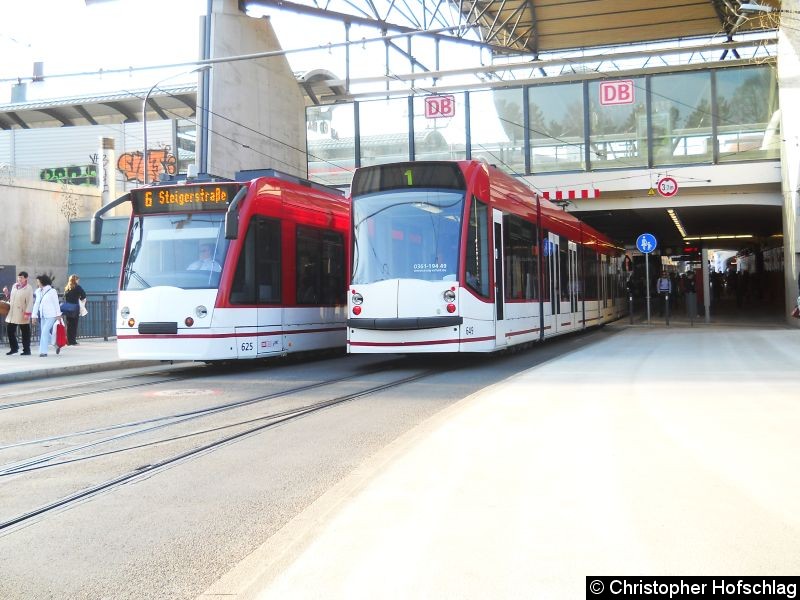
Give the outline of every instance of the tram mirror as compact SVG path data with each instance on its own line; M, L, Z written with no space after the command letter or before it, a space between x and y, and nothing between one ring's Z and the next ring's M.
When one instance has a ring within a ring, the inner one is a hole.
M226 239L230 240L237 239L238 235L239 223L238 212L234 211L228 211L225 216L225 235Z
M92 217L90 224L90 242L95 245L99 244L101 240L103 220L99 217Z

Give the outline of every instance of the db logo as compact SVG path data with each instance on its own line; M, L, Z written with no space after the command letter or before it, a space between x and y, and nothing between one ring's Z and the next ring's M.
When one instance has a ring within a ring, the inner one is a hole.
M599 87L600 99L600 105L630 104L634 102L634 89L633 80L616 80L618 81L601 82Z
M436 95L432 96L428 96L424 98L425 104L425 118L447 118L455 116L455 97L452 95Z

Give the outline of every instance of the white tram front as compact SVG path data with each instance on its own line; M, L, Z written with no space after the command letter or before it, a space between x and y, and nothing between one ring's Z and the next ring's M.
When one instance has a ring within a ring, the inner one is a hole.
M310 350L345 347L344 292L346 283L349 210L347 200L339 193L272 170L259 177L238 182L224 181L194 182L152 186L133 190L117 202L131 201L133 207L120 280L116 321L117 346L120 358L139 359L209 361L258 358ZM93 220L93 241L99 240L100 215L106 208L98 212Z

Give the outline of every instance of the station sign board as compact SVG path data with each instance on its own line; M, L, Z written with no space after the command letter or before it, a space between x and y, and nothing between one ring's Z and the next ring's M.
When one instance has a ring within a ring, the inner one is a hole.
M424 97L425 118L449 118L455 116L456 105L455 96L451 95L433 95Z
M618 80L601 82L599 86L599 101L601 105L609 105L632 104L634 101L634 82L630 79Z

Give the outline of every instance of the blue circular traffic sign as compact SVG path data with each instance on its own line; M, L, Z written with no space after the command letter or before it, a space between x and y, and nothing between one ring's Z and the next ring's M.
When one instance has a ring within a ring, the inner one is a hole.
M655 237L651 234L647 233L644 233L637 237L636 246L639 251L645 254L649 254L655 250L657 246L657 242Z

